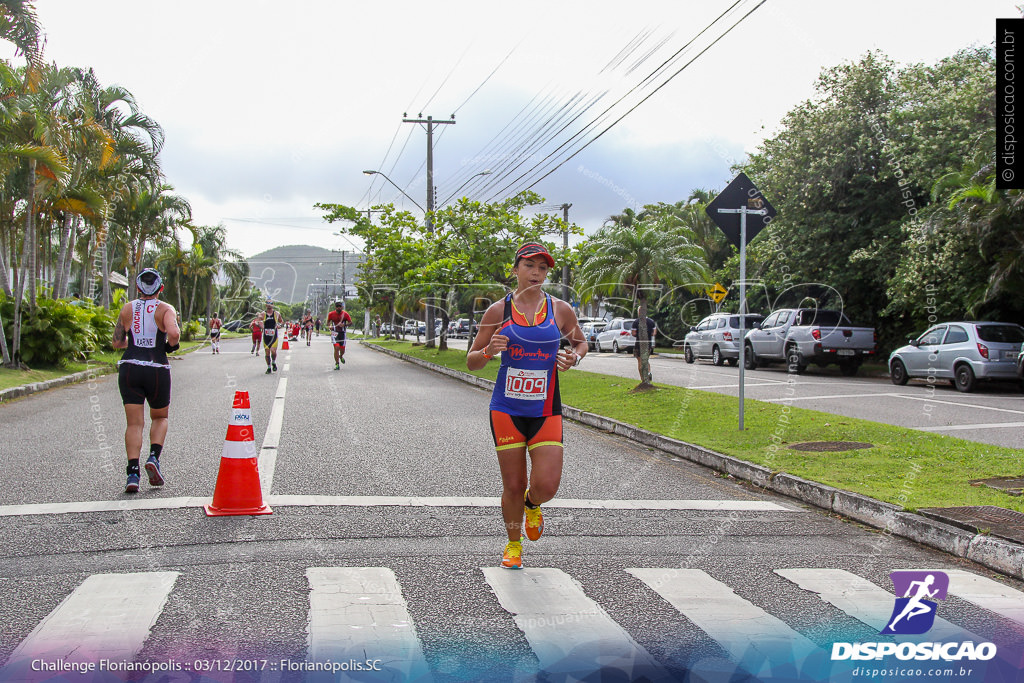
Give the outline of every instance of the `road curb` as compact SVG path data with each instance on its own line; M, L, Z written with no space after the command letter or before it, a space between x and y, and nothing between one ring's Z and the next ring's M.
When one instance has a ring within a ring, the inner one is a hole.
M975 533L913 513L904 511L901 507L865 496L804 479L784 472L773 472L765 467L681 441L603 416L583 411L563 404L563 416L585 425L624 437L642 445L649 446L749 482L757 486L882 530L883 534L895 535L972 561L1017 579L1024 579L1024 546L985 534ZM495 382L465 372L454 370L361 340L361 345L489 391Z
M43 381L0 390L0 404L40 392L88 380L95 377L112 373L117 371L116 365L108 365L104 363L95 368ZM190 353L206 345L201 343L195 347L188 349L185 354ZM181 358L183 355L176 358Z
M13 387L0 391L0 404L19 398L50 389L85 381L95 377L108 374L115 371L114 367L105 364L94 369L87 370L44 381Z

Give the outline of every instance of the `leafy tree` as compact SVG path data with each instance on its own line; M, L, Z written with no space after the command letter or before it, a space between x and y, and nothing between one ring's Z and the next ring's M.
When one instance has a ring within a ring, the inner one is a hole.
M638 341L641 345L640 385L636 388L642 390L651 388L647 326L642 322L648 317L647 292L661 285L685 285L697 282L707 282L708 271L703 249L696 244L696 237L672 212L659 211L657 207L653 207L645 218L635 221L631 225L607 224L591 238L589 246L590 256L581 268L579 279L597 291L603 291L610 294L624 287L638 304L638 313L641 323L638 327Z
M444 208L433 215L433 231L427 231L410 212L396 212L392 205L384 205L377 224L372 224L358 209L334 204L317 204L329 222L352 222L341 231L365 240L365 259L361 269L361 285L365 292L384 284L392 285L396 292L395 305L411 309L429 298L440 304L442 330L446 329L450 312L455 305L478 296L499 296L505 293L515 252L523 242L538 240L544 235L561 233L567 227L561 219L543 213L528 219L522 213L529 207L542 205L545 200L534 192L525 192L500 202L488 204L461 199L458 203ZM549 244L556 259L568 256ZM569 225L570 232L582 235L582 229ZM442 333L440 349L446 348L446 339Z

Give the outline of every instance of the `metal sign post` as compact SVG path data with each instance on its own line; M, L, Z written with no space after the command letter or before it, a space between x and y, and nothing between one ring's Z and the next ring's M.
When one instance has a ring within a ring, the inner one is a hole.
M736 209L716 209L721 214L740 214L740 308L739 312L740 318L740 328L742 332L740 341L739 360L739 430L744 431L744 400L745 378L745 358L746 304L745 292L746 268L746 216L750 214L763 216L769 213L764 209L748 209L746 205Z
M744 387L746 354L745 349L746 315L746 245L776 216L776 211L748 177L741 171L731 183L708 204L705 210L710 219L722 230L730 241L738 247L740 254L740 306L741 334L739 354L739 431L744 430ZM748 231L746 215L756 215L764 217L760 222L755 222Z

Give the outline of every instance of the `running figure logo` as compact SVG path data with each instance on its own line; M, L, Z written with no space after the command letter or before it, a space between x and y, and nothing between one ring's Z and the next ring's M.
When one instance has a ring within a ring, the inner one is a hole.
M886 635L898 634L909 635L923 634L932 628L936 614L937 606L936 600L944 600L947 595L949 583L948 575L939 571L897 571L889 573L897 596L894 608L887 625L880 633Z

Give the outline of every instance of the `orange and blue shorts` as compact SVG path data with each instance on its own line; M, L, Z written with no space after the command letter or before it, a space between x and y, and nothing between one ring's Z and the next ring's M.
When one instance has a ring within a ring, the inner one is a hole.
M563 438L562 415L554 415L543 417L525 417L492 410L490 414L491 431L496 450L501 451L524 447L531 451L535 447L552 445L561 447Z

